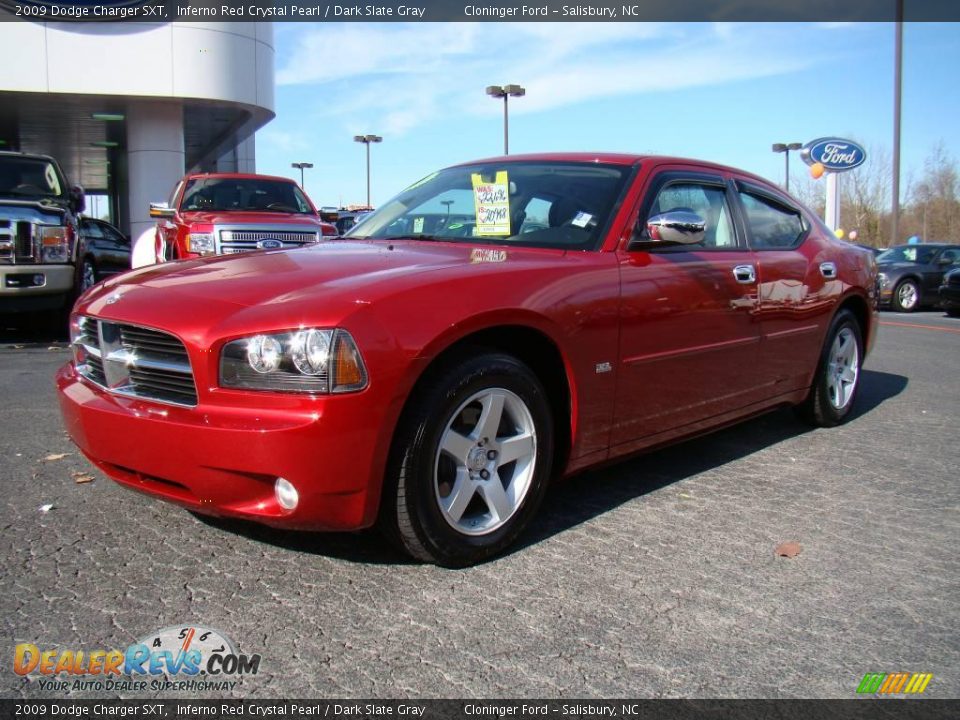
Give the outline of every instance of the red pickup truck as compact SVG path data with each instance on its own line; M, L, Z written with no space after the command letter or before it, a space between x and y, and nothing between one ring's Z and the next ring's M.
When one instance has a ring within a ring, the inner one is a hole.
M252 174L226 173L188 174L175 187L169 203L151 203L150 215L158 220L155 242L156 262L265 249L292 248L319 241L324 236L337 236L337 228L325 221L307 196L294 181L287 178Z

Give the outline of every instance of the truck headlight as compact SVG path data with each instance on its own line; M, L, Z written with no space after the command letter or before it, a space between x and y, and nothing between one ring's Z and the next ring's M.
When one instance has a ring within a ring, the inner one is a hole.
M214 232L190 232L187 236L187 246L188 252L195 253L202 255L212 255L216 252Z
M286 392L339 393L362 390L367 384L367 373L361 356L352 337L345 330L305 328L295 331L257 335L232 341L223 346L220 358L220 387Z
M62 263L69 262L70 256L70 246L67 226L40 226L41 262L54 263Z

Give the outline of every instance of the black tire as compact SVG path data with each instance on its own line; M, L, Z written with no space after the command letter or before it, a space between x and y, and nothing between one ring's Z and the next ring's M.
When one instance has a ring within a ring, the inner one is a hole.
M96 269L96 265L91 257L85 257L82 262L79 274L78 291L77 295L80 295L99 281Z
M488 558L507 548L530 521L542 501L550 476L554 448L552 414L542 383L526 365L510 355L481 350L444 364L420 383L401 418L386 474L380 516L381 528L414 558L448 567L466 567ZM496 452L504 451L511 440L534 446L519 460L502 464ZM485 402L495 405L500 397L502 419L493 432L483 431ZM461 462L440 447L443 440L464 442ZM508 498L507 512L497 512L488 497ZM465 498L457 513L455 495ZM442 507L447 497L451 507Z
M911 279L905 279L897 284L893 292L891 299L891 304L894 310L905 313L913 312L920 307L920 290L916 281Z
M819 427L831 427L844 423L850 417L859 389L863 356L862 330L856 318L850 310L842 309L834 318L827 334L813 382L807 397L797 409L798 415L811 425ZM850 385L844 382L836 355L838 350L854 352L853 360L846 365L846 370L853 369L853 379ZM842 338L837 348L838 337ZM852 347L845 343L853 343Z

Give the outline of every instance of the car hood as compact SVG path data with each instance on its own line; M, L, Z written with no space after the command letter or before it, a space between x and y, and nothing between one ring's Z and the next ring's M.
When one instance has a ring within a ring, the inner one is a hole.
M318 216L307 214L290 214L275 212L234 211L189 211L179 213L184 222L189 224L238 225L272 225L321 226L321 221Z
M291 250L261 251L150 266L126 273L97 286L79 300L76 311L110 319L180 332L184 327L228 332L235 327L281 322L336 322L384 297L422 286L424 273L491 272L509 256L513 269L524 259L543 261L544 250L516 249L477 249L467 244L414 241L386 242L335 240ZM546 256L563 255L562 251L546 251Z

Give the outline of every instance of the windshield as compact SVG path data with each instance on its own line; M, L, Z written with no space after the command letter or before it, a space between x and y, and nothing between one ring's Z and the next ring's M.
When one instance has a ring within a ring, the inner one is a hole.
M890 248L877 256L877 263L895 263L902 262L907 263L930 264L938 248L925 247L918 245L908 245Z
M0 195L15 198L67 200L65 183L55 164L42 158L14 157L0 157Z
M409 237L467 242L482 241L495 244L572 249L592 249L598 245L614 204L620 196L630 167L595 163L543 162L519 161L452 167L433 174L414 184L349 230L347 237L382 239Z
M300 188L292 182L257 178L236 179L232 178L196 178L187 183L180 206L180 211L241 211L274 212L291 214L300 213L314 214L314 210Z

